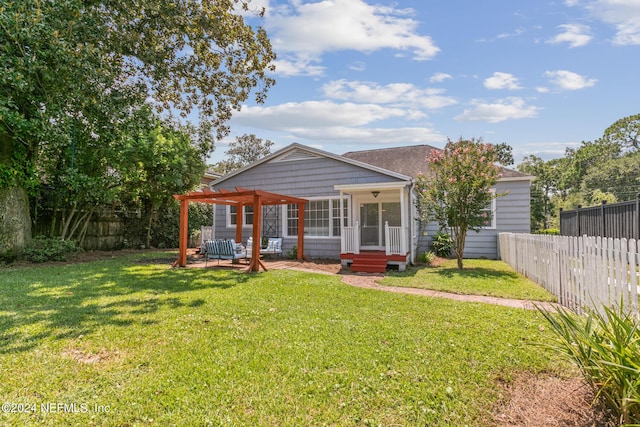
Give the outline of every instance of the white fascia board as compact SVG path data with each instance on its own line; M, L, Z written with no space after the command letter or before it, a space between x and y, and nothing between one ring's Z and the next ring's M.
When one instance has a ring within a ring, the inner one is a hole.
M388 182L374 183L352 184L344 184L334 185L334 190L345 191L351 191L379 189L398 189L403 188L412 184L412 181L401 181L397 182Z

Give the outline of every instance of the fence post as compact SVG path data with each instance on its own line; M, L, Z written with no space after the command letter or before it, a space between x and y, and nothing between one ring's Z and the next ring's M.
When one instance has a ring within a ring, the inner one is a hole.
M559 211L559 221L560 235L565 235L565 233L563 231L563 217L562 219L563 208L560 208ZM566 229L566 225L564 228Z
M607 201L606 200L602 200L600 209L601 217L601 234L603 237L606 236L606 222L605 207L607 203Z
M635 218L634 225L634 237L636 241L640 240L640 193L638 193L636 199L634 217Z
M573 235L576 236L580 236L581 234L581 228L580 215L580 211L582 207L582 205L578 205L576 211L576 228L577 226L576 234Z

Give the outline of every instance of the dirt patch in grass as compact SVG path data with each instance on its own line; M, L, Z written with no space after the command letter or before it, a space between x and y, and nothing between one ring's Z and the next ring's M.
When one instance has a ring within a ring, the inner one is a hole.
M580 378L566 378L543 374L537 375L528 373L520 375L511 382L499 382L499 387L503 397L493 414L494 421L498 427L533 426L564 427L605 427L617 425L609 414L598 405L592 405L593 393L589 386Z
M62 353L64 357L83 364L92 364L112 362L119 359L121 355L119 351L108 351L104 349L97 352L85 351L73 348L67 348Z

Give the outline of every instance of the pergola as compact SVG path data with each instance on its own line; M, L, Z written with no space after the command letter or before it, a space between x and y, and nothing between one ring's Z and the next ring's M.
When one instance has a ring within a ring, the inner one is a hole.
M199 191L193 191L183 195L172 196L180 202L179 257L175 264L181 267L185 267L187 262L188 230L188 206L189 202L229 205L237 206L236 225L236 242L242 242L243 215L241 214L243 206L253 206L254 218L252 229L252 239L254 243L252 247L251 261L246 271L259 271L260 266L266 271L267 269L260 259L261 226L262 206L267 205L296 204L298 208L298 239L297 260L305 259L304 254L304 207L308 200L304 199L258 190L253 190L236 187L235 191L220 189L214 191L206 189Z

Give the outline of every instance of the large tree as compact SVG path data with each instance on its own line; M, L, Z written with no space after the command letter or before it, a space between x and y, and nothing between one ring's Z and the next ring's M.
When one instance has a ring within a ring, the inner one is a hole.
M229 148L225 153L228 157L214 165L214 170L219 173L226 174L250 164L270 154L271 148L274 144L271 140L264 140L252 134L245 134L238 137L229 144Z
M518 167L519 171L526 173L535 177L531 187L531 217L532 231L537 231L549 228L549 220L553 214L554 210L554 206L552 202L552 196L558 191L560 177L554 161L545 161L540 157L533 155L528 155Z
M603 139L619 145L624 151L638 151L640 148L640 114L636 114L618 120L606 129L603 136Z
M155 127L147 133L140 135L128 145L123 155L126 159L126 178L123 183L124 190L126 195L133 196L129 203L141 211L145 219L146 235L144 241L145 247L151 247L152 227L161 208L167 208L174 200L172 196L176 194L180 194L196 186L201 181L205 168L205 162L191 143L191 138L187 129L182 129L171 123L157 123Z
M424 221L437 221L441 227L451 230L458 268L462 269L466 236L469 231L477 231L491 221L490 213L487 213L487 208L493 199L501 195L492 190L501 175L501 169L497 164L500 160L500 152L505 148L497 149L494 145L484 142L481 138L468 140L460 139L454 143L450 139L443 150L433 150L427 158L427 173L419 177L417 185L420 209Z
M195 1L133 0L60 0L52 1L22 0L3 2L0 6L0 212L0 233L15 232L15 224L29 224L29 212L25 207L8 215L8 205L23 197L38 179L37 164L44 145L55 146L72 140L74 150L96 139L103 145L119 138L131 109L149 101L157 110L178 111L183 117L197 113L204 127L220 138L228 133L227 122L233 111L253 93L257 102L262 102L274 81L266 73L273 68L274 54L264 29L254 29L243 17L251 7L246 0ZM211 138L204 133L199 142L201 151L208 152L213 148ZM0 241L0 252L22 243ZM23 226L24 235L30 234Z

